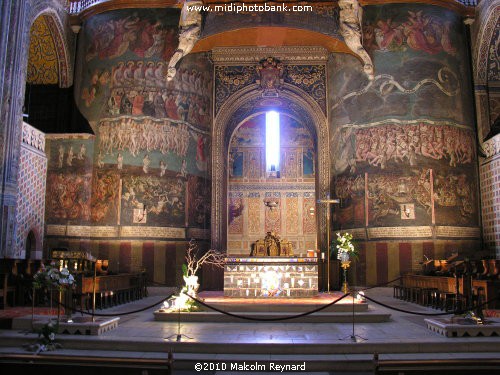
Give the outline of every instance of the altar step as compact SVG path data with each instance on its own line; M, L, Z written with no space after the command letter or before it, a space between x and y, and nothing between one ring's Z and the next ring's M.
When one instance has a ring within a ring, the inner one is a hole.
M167 312L159 310L154 312L154 317L156 321L164 321L173 322L180 321L184 323L191 322L207 322L230 323L240 323L271 322L316 323L351 323L354 317L354 323L380 323L390 321L390 314L386 314L371 312L357 312L354 314L346 312L322 312L305 315L301 315L304 313L290 312L233 312L229 315L217 312L206 311L202 312Z
M312 344L280 343L251 343L223 342L202 343L184 338L179 343L174 336L171 341L163 340L146 341L127 338L118 339L102 336L97 341L94 335L77 337L68 335L60 335L57 341L62 344L63 349L52 352L45 352L38 355L46 358L55 355L73 356L76 363L79 357L106 357L113 358L119 363L121 358L146 360L167 360L170 350L173 356L174 375L180 370L195 374L195 366L200 363L206 366L212 365L215 371L197 372L217 374L225 363L226 369L236 371L235 364L251 366L257 364L269 370L271 362L275 365L300 364L306 363L306 373L322 371L336 372L343 371L350 372L365 371L372 374L374 353L378 353L381 361L394 360L416 361L415 365L426 362L434 364L445 361L468 360L476 361L476 368L469 374L483 374L481 364L494 366L488 374L493 374L500 369L499 348L496 341L486 338L479 342L466 342L455 339L451 341L433 342L383 342L369 339L363 342L353 342L348 336L337 343ZM19 335L3 334L0 344L0 358L7 354L27 354L22 345L36 340L37 336L33 334ZM418 372L427 375L435 372ZM457 375L463 372L448 372Z

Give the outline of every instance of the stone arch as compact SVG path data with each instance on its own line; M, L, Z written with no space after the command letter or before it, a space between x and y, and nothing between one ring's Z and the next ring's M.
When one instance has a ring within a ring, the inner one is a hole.
M25 257L26 259L30 259L34 256L38 246L38 240L35 229L30 229L26 236L25 243Z
M54 42L58 63L58 82L60 87L65 88L71 86L73 82L73 69L71 55L72 55L66 35L70 35L72 29L65 28L60 16L55 9L43 3L33 8L30 13L30 19L28 33L29 33L34 22L40 17L44 17ZM28 37L28 46L31 42Z
M491 1L485 0L478 5L477 9L476 22L475 26L476 30L475 48L472 54L473 58L473 72L475 89L476 111L479 142L483 142L491 133L492 129L492 124L490 102L490 83L488 77L490 47L493 41L498 26L498 22L500 18L500 4L496 1Z
M488 57L490 44L500 17L500 4L496 1L486 1L486 0L479 4L478 8L480 8L477 16L479 25L476 39L477 43L477 46L474 52L474 84L487 84Z
M225 249L227 236L226 232L227 226L227 189L228 173L227 168L229 145L231 135L238 126L248 117L259 111L258 102L263 99L258 84L252 84L229 97L220 109L214 120L212 135L212 209L212 248ZM329 131L326 116L315 100L304 91L290 84L284 84L282 89L279 93L279 99L289 103L291 112L300 113L304 123L316 138L317 160L316 187L317 197L324 197L329 193L330 179ZM322 206L320 212L317 208L318 238L318 246L326 242L326 210Z

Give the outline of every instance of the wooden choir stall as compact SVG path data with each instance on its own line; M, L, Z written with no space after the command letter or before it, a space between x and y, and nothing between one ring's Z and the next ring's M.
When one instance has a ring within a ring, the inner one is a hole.
M95 291L95 308L102 309L136 300L147 296L147 278L145 272L137 273L129 273L111 274L108 269L109 261L105 260L95 259L90 253L83 251L75 251L56 249L52 251L52 259L60 262L62 266L68 268L75 276L76 286L72 291L72 296L71 300L72 306L78 305L83 309L92 309L93 303L93 296Z

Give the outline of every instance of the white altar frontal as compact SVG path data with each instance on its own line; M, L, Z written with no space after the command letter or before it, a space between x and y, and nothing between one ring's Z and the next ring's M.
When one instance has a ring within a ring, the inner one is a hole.
M316 257L229 257L225 259L224 280L224 296L239 298L300 298L316 296L318 292L318 261Z

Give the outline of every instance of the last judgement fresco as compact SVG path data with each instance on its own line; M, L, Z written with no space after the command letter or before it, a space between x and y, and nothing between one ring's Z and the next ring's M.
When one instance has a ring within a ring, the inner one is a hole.
M330 108L334 136L332 141L334 157L332 169L336 177L335 194L344 201L336 214L342 227L439 225L478 226L477 194L475 180L477 174L475 164L476 157L475 136L472 126L472 109L467 98L469 83L461 78L468 73L461 21L453 13L431 6L392 5L367 7L364 19L364 45L375 63L375 79L371 81L364 77L361 65L350 56L334 55L329 64L333 84L330 88Z

